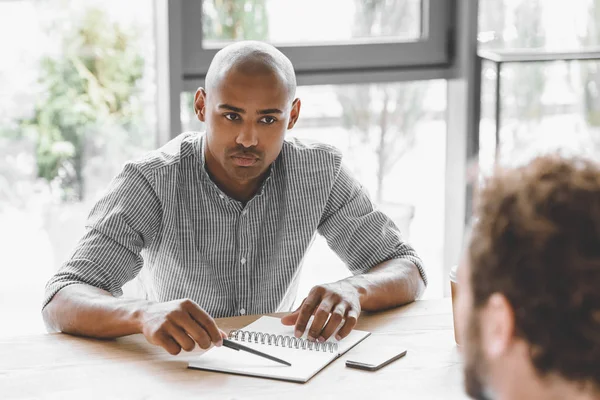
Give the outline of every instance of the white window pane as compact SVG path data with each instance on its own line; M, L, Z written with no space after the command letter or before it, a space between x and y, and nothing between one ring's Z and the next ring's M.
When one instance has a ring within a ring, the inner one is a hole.
M558 151L567 154L580 154L596 159L600 159L600 61L574 61L569 63L561 62L522 64L507 64L502 67L501 120L499 163L506 165L522 164L541 154ZM482 116L480 138L480 158L484 171L489 172L494 162L495 142L495 131L493 107L495 74L491 66L484 66L484 76Z
M343 152L345 162L364 186L368 189L374 202L393 219L404 235L423 258L430 281L426 297L442 297L442 261L443 247L446 128L445 116L446 104L446 81L428 81L403 83L300 87L297 94L303 101L303 108L299 122L290 132L291 136L325 142L336 146ZM299 301L315 283L335 280L347 275L347 269L332 251L328 249L324 239L318 236L305 261L299 296Z
M321 44L354 41L413 41L421 38L421 0L370 1L362 0L305 0L301 1L287 0L204 0L203 5L203 43L205 48L220 47L226 42L236 40L261 40L280 45L285 44Z
M44 331L40 313L44 283L66 259L84 230L85 220L93 204L125 162L156 146L154 39L152 3L142 0L128 2L114 1L67 2L57 1L34 1L0 2L0 37L19 39L3 41L3 54L0 60L0 204L0 240L2 247L3 278L0 282L0 316L20 323L6 326L16 328L14 332L1 331L0 335Z
M479 13L479 38L480 46L484 49L543 49L559 51L581 49L587 47L600 46L600 0L553 1L541 0L480 0Z

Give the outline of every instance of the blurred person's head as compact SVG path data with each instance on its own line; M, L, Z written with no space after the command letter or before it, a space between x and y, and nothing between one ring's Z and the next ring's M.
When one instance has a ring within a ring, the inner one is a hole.
M281 151L286 130L292 128L296 122L300 112L300 100L295 98L296 80L293 67L289 59L273 46L261 42L245 41L229 45L218 52L212 61L205 80L205 87L198 89L195 95L194 110L200 120L206 123L205 158L210 173L221 183L242 185L259 180L278 156Z
M600 166L589 160L551 155L537 158L529 164L519 168L499 170L481 187L468 247L458 272L459 290L458 300L459 332L465 363L465 383L468 394L475 398L524 399L555 399L600 398Z

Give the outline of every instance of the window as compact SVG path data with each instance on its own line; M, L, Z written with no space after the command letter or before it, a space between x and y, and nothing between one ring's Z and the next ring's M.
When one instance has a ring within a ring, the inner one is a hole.
M379 68L390 69L409 66L447 66L449 62L448 43L450 29L449 6L447 0L403 0L393 1L377 0L373 1L355 0L316 1L222 0L188 1L182 3L183 43L183 71L186 79L203 78L216 51L225 44L234 40L248 39L269 41L277 45L292 61L298 74L313 73L325 70L354 70L362 68Z
M502 83L500 97L500 130L498 147L496 147L494 112L495 85L497 78L495 66L488 62L483 62L482 81L482 118L480 128L480 160L483 171L489 171L496 158L502 164L524 163L539 154L559 150L565 153L575 153L597 158L600 154L600 60L578 60L580 61L520 62L503 64L501 72ZM482 0L480 7L479 34L480 48L487 50L500 50L518 55L531 50L538 52L599 50L600 42L600 0L583 0L575 2L513 1Z
M557 151L567 154L578 154L597 159L600 157L600 95L597 90L600 86L600 61L558 61L547 63L505 64L502 69L501 112L501 128L498 148L496 148L493 104L494 82L496 78L495 68L484 63L483 105L480 138L480 158L484 171L489 171L495 160L504 165L523 164L540 154Z
M278 45L319 44L334 45L338 43L362 42L366 43L389 42L405 42L421 40L424 36L421 10L423 5L421 0L400 0L391 2L334 0L325 2L318 0L307 0L300 2L273 0L240 1L207 0L203 2L202 34L204 48L220 48L232 38L259 39ZM365 26L365 21L374 21L373 26ZM332 16L335 16L336 23L332 25ZM364 13L371 13L366 19Z
M430 282L425 297L442 297L443 255L446 130L446 83L442 80L431 81L381 84L302 86L297 89L297 97L302 98L302 112L297 125L288 132L289 136L332 144L342 151L346 163L358 179L367 189L376 205L392 218L403 234L423 258ZM325 240L318 234L305 259L297 300L301 301L315 284L334 281L348 276L349 272L341 260L329 249ZM204 130L192 111L191 94L184 94L182 123L185 129Z
M600 46L600 0L578 0L573 2L534 0L479 0L479 33L478 37L481 48L488 50L493 49L540 49L552 51L581 50L587 47Z
M3 324L1 335L43 331L40 310L45 282L66 259L83 232L85 219L95 201L125 162L156 146L154 41L152 4L144 0L128 2L114 1L67 2L57 1L0 1L0 36L19 40L3 40L3 55L0 61L0 158L0 238L2 249L3 278L0 282L0 315L19 324Z

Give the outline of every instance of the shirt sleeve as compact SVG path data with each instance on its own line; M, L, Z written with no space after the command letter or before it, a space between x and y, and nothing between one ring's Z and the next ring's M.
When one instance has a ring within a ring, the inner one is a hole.
M70 258L48 282L45 289L43 308L47 305L58 291L72 284L88 284L108 291L114 296L122 296L122 285L135 277L143 266L143 261L140 253L142 249L150 244L158 229L162 213L160 202L151 185L135 164L129 163L111 183L106 193L93 207L86 224L86 232L77 245Z
M373 267L385 261L392 259L405 259L415 264L419 271L426 285L427 280L421 259L412 247L402 239L400 231L391 219L381 212L375 209L366 191L342 163L339 168L331 190L328 201L318 227L318 232L326 238L329 246L346 264L353 274L359 274L367 272Z

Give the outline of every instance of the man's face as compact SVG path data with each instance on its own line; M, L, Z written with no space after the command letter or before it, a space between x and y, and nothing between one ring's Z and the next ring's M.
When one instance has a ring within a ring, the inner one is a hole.
M482 400L487 399L486 392L485 383L488 367L482 347L481 332L481 322L480 311L473 310L473 298L470 277L470 267L467 255L465 256L458 270L458 296L457 300L458 304L457 309L458 333L460 337L464 362L465 384L465 389L468 395L475 399Z
M207 160L210 170L218 179L233 183L242 184L255 180L263 175L281 151L286 130L293 126L299 114L300 103L298 99L291 101L287 87L281 78L274 73L255 74L251 75L231 69L215 87L206 92L202 88L197 92L195 101L199 118L206 123L207 129L206 136Z

